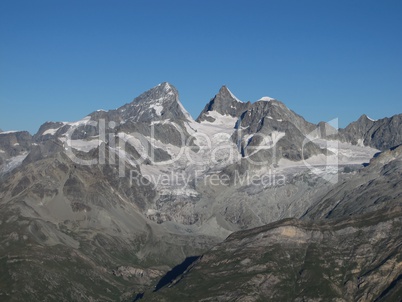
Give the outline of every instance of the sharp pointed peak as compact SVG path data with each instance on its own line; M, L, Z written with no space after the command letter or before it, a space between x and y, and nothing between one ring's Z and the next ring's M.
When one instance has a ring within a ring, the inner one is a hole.
M164 82L157 85L146 91L134 99L129 105L131 106L135 106L139 104L149 104L167 102L173 102L178 100L178 91L174 86L167 82Z
M228 87L226 85L222 85L219 91L220 92L222 92L229 91Z
M228 97L229 97L238 102L244 103L241 100L236 97L226 85L222 85L217 95L217 96Z
M166 92L166 93L171 92L177 93L177 89L171 84L168 82L163 82L159 84L152 88L150 89L152 90L156 90Z

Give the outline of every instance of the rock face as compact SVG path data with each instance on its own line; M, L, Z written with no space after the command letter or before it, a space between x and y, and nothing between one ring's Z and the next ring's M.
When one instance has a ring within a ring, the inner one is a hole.
M374 121L363 114L356 122L353 122L344 129L340 131L340 137L345 140L354 144L362 144L376 148L380 150L386 150L402 143L402 114L395 115L390 118L385 118Z
M251 132L257 132L260 127L265 123L269 123L271 119L271 121L281 122L285 121L290 122L302 133L306 135L313 131L316 127L315 125L308 122L305 119L288 108L281 102L277 100L273 99L265 100L267 99L263 98L262 99L252 104L248 110L242 113L238 126L244 128L249 127Z
M402 294L401 276L402 268L400 256L402 251L399 239L402 235L402 224L401 207L390 213L386 213L335 222L321 223L310 223L292 219L279 222L255 229L235 233L205 254L183 275L177 278L175 284L169 288L166 287L155 293L145 293L143 301L185 301L189 299L193 301L398 301Z
M399 216L389 216L400 204L400 148L393 148L375 156L367 167L361 168L379 151L367 145L383 149L400 141L398 116L376 122L363 119L339 131L325 123L313 125L275 99L265 97L253 104L240 102L225 85L207 105L195 122L180 103L178 91L170 83L161 83L116 110L96 111L76 122L46 122L33 137L28 132L0 132L0 300L59 301L106 301L129 300L154 286L162 275L185 259L205 254L193 267L177 285L195 289L200 298L232 299L234 292L250 302L261 293L261 300L288 297L297 301L312 299L314 285L319 279L324 289L317 292L317 300L331 297L348 300L392 297L399 284L397 262L392 271L385 255L374 256L383 242L395 252L389 259L398 259L399 253L393 242L382 240L382 234L395 224L395 236L399 236ZM200 293L206 288L191 284L191 274L198 271L202 279L209 272L217 287L205 282L212 292ZM171 291L163 289L154 296L146 293L145 299L177 297L188 301L186 296L175 293L174 286ZM372 264L363 261L365 249L371 253ZM382 283L374 278L381 273L387 276ZM331 182L325 176L336 175L336 182ZM232 293L225 290L229 285L238 289ZM230 239L211 250L231 234ZM317 264L311 255L319 255ZM366 141L358 141L362 134ZM361 232L362 241L356 241ZM378 265L377 271L369 265ZM237 255L232 260L231 251ZM335 158L335 166L329 160Z
M214 122L215 120L213 117L208 115L208 112L215 111L222 115L227 115L238 118L245 111L251 106L250 102L244 103L234 96L232 92L225 86L222 86L217 95L213 98L210 101L205 107L197 119L198 122L207 121Z
M260 162L269 162L272 164L278 164L279 160L283 158L293 161L298 161L309 158L314 155L322 154L323 150L318 146L309 142L305 137L315 130L316 126L306 121L300 116L289 109L281 102L274 99L263 98L250 106L248 110L242 113L236 125L236 131L233 138L240 145L243 156L253 156L253 161ZM266 144L265 140L268 140L272 146L265 151L254 152L258 147Z
M357 172L355 176L339 183L327 192L321 197L317 198L318 202L310 208L303 217L314 220L327 219L344 219L350 216L359 215L382 210L388 211L401 205L402 197L402 145L389 150L385 151L375 156L367 167Z
M26 131L12 131L8 132L0 132L0 155L4 158L8 158L23 154L30 151L33 140L32 136Z
M33 139L31 135L26 131L9 131L7 132L0 132L0 180L6 174L20 164L25 158L29 152L32 148Z

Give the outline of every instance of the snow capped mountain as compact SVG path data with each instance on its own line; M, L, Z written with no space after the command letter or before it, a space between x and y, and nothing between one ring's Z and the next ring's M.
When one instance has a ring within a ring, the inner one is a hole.
M147 91L135 99L130 103L119 108L116 110L124 121L130 120L137 122L148 122L152 120L164 120L168 119L177 120L192 120L191 116L184 108L179 99L179 94L175 87L168 83L164 82Z
M183 152L178 158L181 149L187 144L191 156L201 162L205 162L198 157L210 158L212 153L222 162L221 166L240 163L241 158L253 158L259 162L269 162L277 165L282 158L297 162L326 152L323 143L306 143L306 138L314 134L326 139L341 139L346 142L363 146L373 131L371 126L382 122L369 120L365 115L350 125L338 135L334 134L322 137L323 124L315 125L308 122L288 108L281 102L273 98L265 96L254 103L243 103L224 85L214 97L213 96L195 122L180 102L178 92L173 85L164 82L143 93L131 102L113 110L98 110L76 122L46 122L32 138L26 138L25 150L29 151L33 143L47 145L34 154L47 154L49 150L60 148L86 153L95 151L105 144L101 152L108 148L118 156L123 152L116 149L120 141L124 141L125 146L131 146L123 153L132 160L147 157L152 153L154 162L164 162L175 158L175 169L184 169L188 160ZM19 155L24 151L13 152L3 150L3 159L9 158L4 154ZM378 148L384 142L369 145ZM212 168L215 164L208 163L203 169L207 167ZM221 147L220 153L212 151ZM393 144L402 139L397 137ZM383 129L382 124L376 128ZM166 148L167 144L173 147ZM198 147L200 151L195 152Z

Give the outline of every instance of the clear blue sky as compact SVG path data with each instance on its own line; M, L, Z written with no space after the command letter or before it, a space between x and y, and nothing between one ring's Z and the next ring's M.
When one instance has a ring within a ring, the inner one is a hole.
M27 130L34 134L41 124L47 120L62 121L74 121L97 109L112 109L127 103L144 91L166 80L178 88L182 103L195 118L224 83L243 101L254 101L265 95L282 100L286 105L313 123L338 117L342 127L364 113L376 119L402 112L402 1L340 0L317 0L239 1L235 0L169 1L112 1L94 0L42 1L1 0L0 8L0 128L4 130Z

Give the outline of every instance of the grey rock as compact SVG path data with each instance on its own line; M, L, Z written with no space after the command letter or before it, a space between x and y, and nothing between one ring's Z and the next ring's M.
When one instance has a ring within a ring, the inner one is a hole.
M195 301L335 301L398 301L402 292L402 286L399 282L402 270L398 263L402 251L399 238L402 234L401 208L393 213L378 215L327 223L311 223L290 219L253 229L234 233L223 242L206 253L181 275L167 286L156 292L145 292L143 301L185 301L189 297Z
M5 153L0 153L8 157L11 157L19 155L24 152L28 152L31 148L33 139L29 132L25 131L18 131L14 132L4 132L0 133L0 149Z
M370 119L365 115L363 115L356 121L351 123L344 129L340 129L340 138L345 141L350 142L353 144L363 143L365 145L373 147L382 150L386 150L392 147L402 144L402 114L396 115L389 118L385 118L374 121Z
M212 246L218 240L210 236L195 236L169 232L163 227L145 218L144 212L152 200L156 198L156 193L152 187L135 183L131 184L128 178L120 178L117 167L110 165L78 165L71 161L61 149L52 150L41 144L27 158L24 164L15 169L8 177L0 182L0 238L1 244L0 255L10 255L1 269L2 276L11 276L6 287L0 286L0 291L3 296L19 300L29 294L33 301L56 299L62 301L86 299L110 301L123 300L130 297L132 285L138 290L143 289L172 266L181 261L189 254L199 253L207 246ZM110 274L114 268L133 266L146 272L146 277L126 274ZM99 147L86 155L88 158L98 158ZM127 166L126 170L134 170L138 167ZM50 144L50 139L43 143Z
M206 120L207 121L213 122L214 118L208 115L208 112L215 111L223 115L229 115L234 117L238 117L246 110L251 106L250 102L244 103L237 99L230 91L226 86L222 86L217 95L215 95L205 107L199 116L195 121L201 122Z
M339 182L335 187L331 189L322 196L317 196L317 203L308 209L303 217L306 219L316 220L325 219L343 219L352 216L356 216L378 211L386 211L398 207L402 200L402 145L391 150L385 151L373 158L368 166L360 170L352 177L347 180Z
M39 129L38 131L33 137L34 140L39 142L50 138L55 135L49 134L51 133L46 133L46 131L54 129L58 129L62 127L64 124L60 122L47 122L43 124L42 124ZM55 134L57 135L57 130Z
M306 121L301 117L286 107L282 102L275 100L269 101L259 101L251 105L247 111L243 112L236 124L236 130L233 136L233 140L239 147L240 151L244 157L249 157L253 162L260 163L267 163L268 166L278 164L279 160L283 158L293 161L299 161L303 159L307 159L314 155L323 154L328 152L307 139L307 135L317 132L317 126ZM245 170L253 167L250 165ZM265 150L256 152L261 149Z

